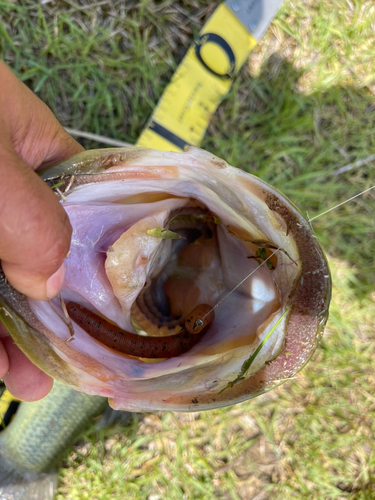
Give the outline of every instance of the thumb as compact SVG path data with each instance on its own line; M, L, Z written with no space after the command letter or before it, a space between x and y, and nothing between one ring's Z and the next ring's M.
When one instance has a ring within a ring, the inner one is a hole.
M37 174L26 165L10 147L0 148L0 259L5 274L10 283L17 289L31 298L38 300L45 300L53 297L60 291L64 278L64 272L63 261L69 249L71 233L71 227L68 217L50 188L39 178Z

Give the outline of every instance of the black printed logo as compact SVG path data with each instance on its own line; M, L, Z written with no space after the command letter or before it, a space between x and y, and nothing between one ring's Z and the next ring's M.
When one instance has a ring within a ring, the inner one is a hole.
M203 66L212 74L222 79L230 79L234 78L235 74L235 56L229 44L220 36L214 33L205 33L198 38L195 43L195 52L198 59ZM207 42L213 43L219 46L224 50L228 57L229 61L229 67L227 72L222 74L218 73L211 68L207 62L203 60L201 53L202 48Z

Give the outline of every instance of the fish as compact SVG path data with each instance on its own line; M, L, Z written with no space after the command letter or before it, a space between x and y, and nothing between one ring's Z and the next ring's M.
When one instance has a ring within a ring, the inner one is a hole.
M92 423L94 418L106 411L107 399L97 396L90 396L81 392L77 392L66 386L55 381L51 392L42 400L34 402L24 402L20 405L9 426L0 432L0 500L52 500L56 495L58 479L57 467L69 448L77 437Z
M129 147L86 151L41 172L41 176L55 192L69 217L73 230L70 250L65 262L66 275L60 296L51 301L35 301L21 294L0 274L0 316L15 342L34 363L55 379L77 391L107 398L114 409L132 411L174 410L179 411L206 410L238 403L268 391L295 375L309 360L318 344L327 320L331 295L331 279L327 260L310 224L299 210L281 193L260 179L199 148L189 147L182 153L158 151L145 148ZM117 349L124 341L131 347Z

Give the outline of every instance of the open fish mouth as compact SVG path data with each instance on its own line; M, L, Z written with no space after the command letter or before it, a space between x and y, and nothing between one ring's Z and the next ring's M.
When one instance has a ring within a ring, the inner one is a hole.
M308 223L299 211L279 192L254 176L229 166L226 162L203 150L192 148L183 153L169 153L134 147L84 152L44 172L42 176L53 187L58 184L65 193L61 200L73 227L70 253L65 262L66 276L60 297L50 302L33 301L18 293L0 276L0 296L3 320L21 349L41 368L55 378L81 391L109 397L112 407L133 411L163 409L182 410L207 409L236 403L263 393L291 377L303 367L313 353L327 318L331 287L329 269L323 253Z

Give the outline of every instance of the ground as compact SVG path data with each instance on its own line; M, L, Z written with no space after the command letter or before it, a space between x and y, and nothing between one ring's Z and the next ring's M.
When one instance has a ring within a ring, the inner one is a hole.
M296 377L270 393L233 407L209 412L135 415L126 426L100 430L93 426L68 454L60 473L58 500L67 499L226 499L263 500L272 499L375 499L375 456L373 450L375 419L375 375L372 361L375 353L374 282L375 261L374 190L319 218L312 224L329 257L334 285L330 317L323 340L309 365ZM232 88L212 120L202 146L234 165L254 173L278 188L311 218L372 186L374 178L375 126L375 67L374 48L375 8L372 1L340 0L285 0L278 16L237 77ZM50 0L38 2L0 0L0 56L52 109L64 125L135 143L165 87L198 31L218 4L200 1L131 1L101 0L97 2ZM98 143L86 141L84 147L100 147Z

